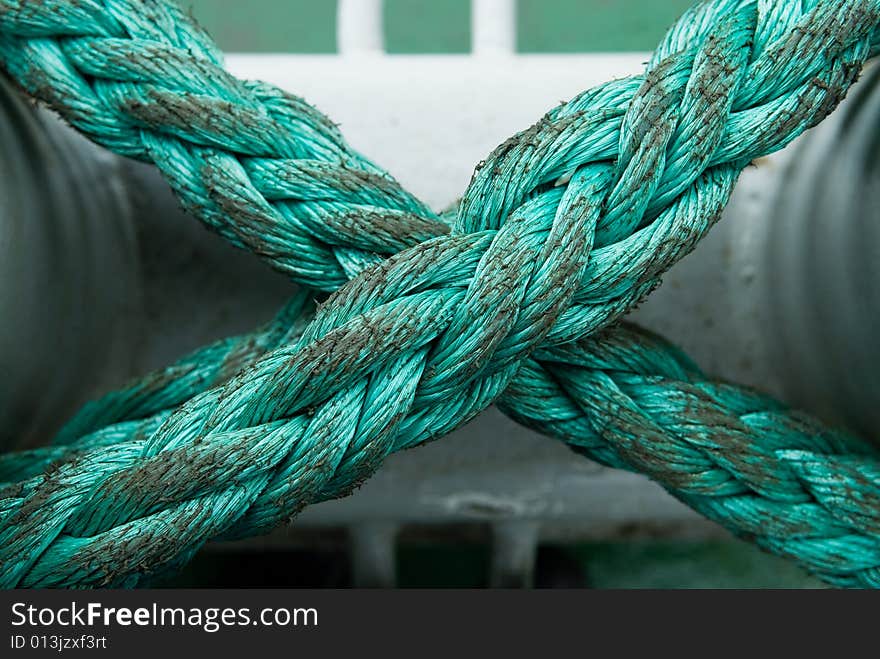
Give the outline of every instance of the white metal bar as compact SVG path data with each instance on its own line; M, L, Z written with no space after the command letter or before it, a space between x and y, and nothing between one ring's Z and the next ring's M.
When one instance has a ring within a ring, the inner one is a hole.
M340 55L371 55L384 53L384 44L382 18L383 0L338 0L337 13L337 50Z
M490 571L490 586L496 588L529 588L533 586L535 564L539 534L539 524L534 521L501 521L493 525L493 544Z
M471 13L472 51L474 55L510 55L515 52L516 30L516 13L515 0L472 0Z
M352 575L355 588L392 588L396 586L396 542L398 526L392 523L378 522L367 522L352 525L350 529L350 548L352 563Z

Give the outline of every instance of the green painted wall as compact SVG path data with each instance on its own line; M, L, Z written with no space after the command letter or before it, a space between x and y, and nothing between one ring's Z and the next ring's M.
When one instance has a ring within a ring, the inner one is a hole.
M682 12L693 4L696 0L518 0L517 44L519 52L583 52L652 51L668 28Z
M652 50L667 28L694 0L517 0L517 42L519 52L582 52ZM336 49L335 36L336 0L249 0L243 3L232 0L180 0L210 32L227 52L245 52L333 53ZM384 16L386 48L389 53L462 53L470 50L470 0L385 0Z
M470 0L385 0L383 14L385 43L387 53L466 53L470 51Z
M211 34L226 52L269 52L332 53L336 51L335 27L336 0L249 0L242 2L235 0L177 0L185 8L189 8L194 16Z

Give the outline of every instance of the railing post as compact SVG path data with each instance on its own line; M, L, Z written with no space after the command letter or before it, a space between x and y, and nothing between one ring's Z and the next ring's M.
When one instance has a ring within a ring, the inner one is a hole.
M338 0L337 13L337 52L342 55L376 55L384 52L384 44L382 18L382 12L383 4L382 0Z
M512 55L516 49L516 15L515 0L472 0L471 11L472 53L477 56L492 55Z

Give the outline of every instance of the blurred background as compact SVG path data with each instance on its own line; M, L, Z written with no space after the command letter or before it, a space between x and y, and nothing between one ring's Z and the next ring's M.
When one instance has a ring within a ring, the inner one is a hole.
M516 50L522 53L619 52L652 50L669 26L693 2L686 0L516 0ZM191 8L193 14L227 52L336 53L336 0L250 0L243 4L225 0L183 0L182 5ZM471 46L470 23L470 0L385 0L383 10L386 52L404 54L468 53Z

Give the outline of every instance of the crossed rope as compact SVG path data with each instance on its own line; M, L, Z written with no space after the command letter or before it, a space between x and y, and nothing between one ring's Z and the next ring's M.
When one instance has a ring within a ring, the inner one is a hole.
M26 92L48 103L83 133L116 152L156 163L189 211L233 243L254 252L307 288L336 292L314 311L307 290L294 298L266 328L206 347L166 369L85 406L50 447L0 457L0 475L10 483L0 492L0 586L131 586L184 564L206 540L261 534L290 519L305 505L346 494L374 472L389 453L441 437L495 402L512 417L605 464L644 472L705 516L841 586L880 586L880 463L873 447L803 417L754 392L708 379L678 351L654 335L616 322L658 283L663 272L691 249L718 219L741 169L754 159L784 146L833 110L876 47L880 1L767 2L710 0L691 9L668 33L643 74L591 88L500 146L476 171L451 226L401 189L391 177L348 147L332 123L304 102L266 84L239 81L224 72L213 44L185 15L162 0L51 0L38 3L0 0L0 62Z

